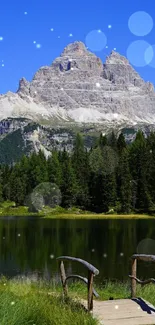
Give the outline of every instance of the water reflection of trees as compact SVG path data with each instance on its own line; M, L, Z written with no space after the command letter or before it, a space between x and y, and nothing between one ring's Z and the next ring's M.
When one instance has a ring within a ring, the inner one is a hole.
M4 274L14 275L16 273L32 272L36 271L41 272L47 279L51 275L58 279L58 263L55 258L61 255L68 255L82 258L94 264L100 271L100 275L95 280L102 282L105 278L127 280L130 272L130 256L136 252L136 247L141 240L148 237L154 239L155 237L154 221L150 220L142 220L137 221L133 220L59 220L49 220L37 219L33 220L27 219L16 219L8 221L1 220L0 225L0 251L1 261L0 272ZM68 273L77 272L81 274L86 274L82 266L73 263L71 264L67 263L66 266ZM153 276L154 269L149 270L149 275ZM142 273L144 269L140 266L139 271Z

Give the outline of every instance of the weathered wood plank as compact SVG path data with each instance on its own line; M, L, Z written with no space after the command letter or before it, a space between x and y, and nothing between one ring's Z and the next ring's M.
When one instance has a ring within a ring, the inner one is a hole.
M134 259L136 258L138 260L147 261L150 262L148 261L152 262L150 261L155 262L155 255L151 255L141 254L134 254L134 256L133 254L131 258Z
M114 320L108 320L100 321L100 324L107 325L155 325L155 320L148 316L149 317L143 318L140 319L139 317L127 319L121 319L121 320L119 319L118 321Z
M79 258L72 257L68 256L61 256L56 258L58 259L56 260L63 260L61 261L66 260L72 261L79 262L82 264L90 271L95 275L98 275L99 274L99 270L97 269L91 264L86 261Z
M93 309L93 278L94 276L92 272L90 271L88 271L88 311L92 311Z
M135 279L137 275L137 260L135 257L132 262L132 273L131 288L131 296L133 299L136 295L136 281Z
M138 299L133 300L129 299L123 299L103 301L94 301L93 316L93 317L98 319L100 322L100 324L109 325L148 325L150 324L155 325L155 307L145 301L145 300L137 298ZM148 311L151 312L150 314L142 309L142 308L147 307ZM87 306L87 301L82 300L81 302L86 306Z
M65 296L67 296L68 292L68 290L66 282L66 275L63 261L61 261L60 264L60 269L61 279L64 295Z

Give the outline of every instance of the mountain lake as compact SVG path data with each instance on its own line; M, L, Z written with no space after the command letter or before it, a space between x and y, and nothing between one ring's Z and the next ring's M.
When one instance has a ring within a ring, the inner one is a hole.
M149 254L155 254L155 220L111 220L90 220L44 219L36 217L5 217L0 219L0 242L1 240L0 251L1 260L0 267L0 273L8 277L15 277L27 275L35 279L41 277L47 280L53 279L55 283L60 282L59 264L55 257L63 255L78 257L84 259L92 264L99 269L100 273L95 279L95 283L99 284L103 284L106 279L124 281L128 280L128 275L131 274L131 262L130 258L134 253ZM138 277L142 279L150 277L155 277L155 263L138 262ZM87 276L87 271L83 266L78 263L65 262L66 270L66 274L78 274Z

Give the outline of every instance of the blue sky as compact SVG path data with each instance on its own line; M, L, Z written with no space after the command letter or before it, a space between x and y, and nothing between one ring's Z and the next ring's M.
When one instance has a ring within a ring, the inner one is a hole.
M24 1L14 0L6 0L1 3L0 36L0 94L10 91L17 91L19 79L23 77L30 81L35 73L41 66L50 65L55 58L60 55L64 48L68 44L77 40L85 43L89 48L93 52L104 61L106 57L114 49L121 54L127 56L134 67L146 81L150 81L155 84L155 2L152 0L143 1L107 0L98 1L90 0L79 0L75 2L70 0L60 1L44 0L45 1L30 0ZM96 46L100 47L100 51L95 51Z

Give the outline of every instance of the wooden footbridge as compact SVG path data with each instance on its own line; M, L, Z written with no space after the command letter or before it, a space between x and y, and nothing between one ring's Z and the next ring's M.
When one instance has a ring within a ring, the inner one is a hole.
M155 255L150 255L136 254L131 257L132 265L132 274L128 276L131 278L131 299L121 299L104 301L98 300L93 300L93 296L99 299L99 296L93 287L93 282L94 276L99 275L99 270L89 263L79 258L72 257L66 256L61 256L56 259L60 261L60 271L61 279L63 290L64 297L68 297L68 290L67 281L71 278L75 278L81 280L87 284L88 290L88 295L87 300L81 300L81 304L86 308L86 311L91 313L94 318L98 319L99 324L108 325L144 325L155 324L155 307L148 302L141 298L136 298L136 283L143 285L150 283L155 283L155 279L150 279L142 281L137 278L137 260L147 261L151 261L155 262ZM72 275L66 276L64 264L64 261L68 261L79 262L83 264L87 268L88 272L88 279L78 275Z

